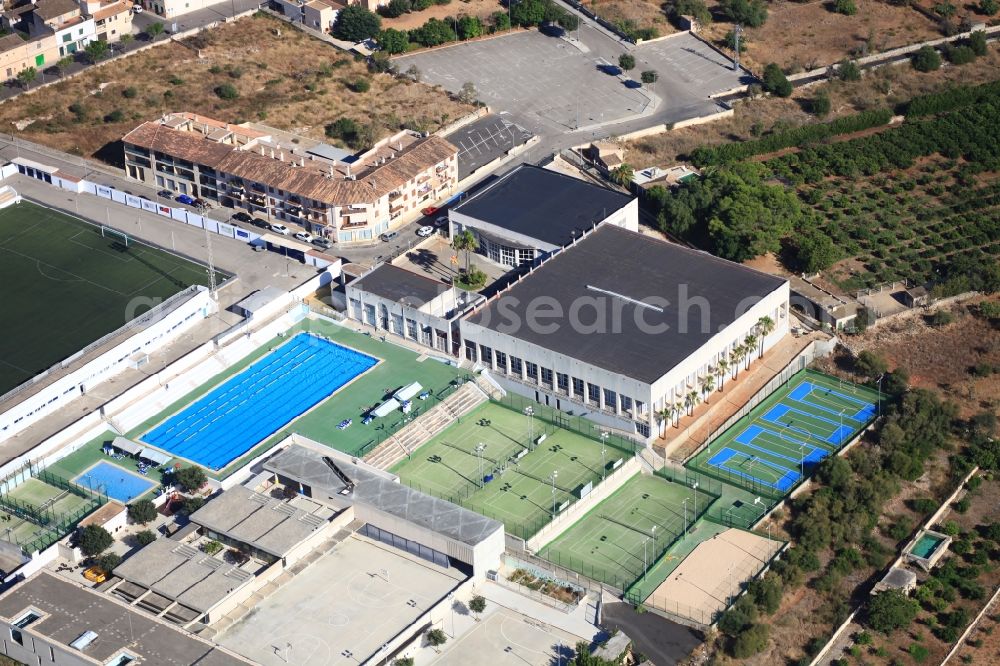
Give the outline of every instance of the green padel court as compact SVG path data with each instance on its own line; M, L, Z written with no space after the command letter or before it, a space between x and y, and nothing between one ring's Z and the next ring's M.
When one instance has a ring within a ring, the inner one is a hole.
M644 570L651 568L669 547L683 537L685 526L690 530L696 521L710 506L715 496L653 475L637 474L627 481L620 489L600 503L560 536L541 550L539 555L560 566L624 590L642 577Z
M611 473L618 460L625 461L634 455L608 443L603 458L601 442L555 426L539 418L532 418L497 403L484 403L449 427L393 469L408 486L451 501L503 522L510 533L527 539L550 521L554 503L558 505L577 500L577 490L589 482L595 487L603 479L602 464ZM544 434L546 438L537 447L528 443ZM554 493L551 476L556 471ZM482 444L481 454L475 450Z
M176 255L141 243L118 233L102 236L102 227L26 201L22 201L0 211L0 284L4 284L4 305L0 321L0 393L4 393L121 326L148 308L134 309L129 305L133 298L165 299L194 284L208 284L206 268Z
M771 498L779 498L785 495L821 461L852 439L877 417L879 393L868 388L834 378L812 370L803 370L708 445L688 463L688 468Z

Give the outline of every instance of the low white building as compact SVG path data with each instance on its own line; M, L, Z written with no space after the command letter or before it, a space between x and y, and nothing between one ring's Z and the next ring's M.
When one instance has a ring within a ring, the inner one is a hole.
M379 331L384 331L455 356L458 352L458 318L477 302L484 300L482 296L457 289L442 282L390 264L382 264L346 285L347 316Z
M522 164L467 200L449 211L450 231L452 236L465 230L471 230L478 242L478 252L497 264L508 267L532 264L601 225L610 224L634 231L638 231L638 200L634 197L553 171L528 164Z
M460 324L464 358L486 366L506 388L564 411L571 411L649 440L656 436L660 410L688 401L693 391L702 398L703 378L717 375L719 363L750 335L757 337L753 358L779 341L788 332L788 281L700 252L606 224L551 257L463 319ZM773 321L773 330L762 337L762 318Z

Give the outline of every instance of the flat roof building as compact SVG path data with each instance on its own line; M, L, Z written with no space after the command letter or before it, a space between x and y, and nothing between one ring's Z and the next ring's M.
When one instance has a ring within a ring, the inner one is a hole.
M534 165L522 164L450 211L449 216L452 234L468 229L476 235L479 245L479 252L497 264L512 267L533 263L603 224L620 226L634 231L638 230L638 204L635 197Z
M604 225L554 255L463 319L460 325L465 359L483 364L509 389L563 410L586 411L592 419L650 438L659 411L684 400L692 390L699 391L701 378L716 372L717 364L751 333L759 338L760 320L768 316L774 327L760 343L765 351L788 332L788 283L784 280L707 254L611 225Z
M119 665L133 662L161 666L246 666L253 663L217 645L189 633L107 596L76 584L46 570L42 570L0 595L0 618L8 627L9 639L2 642L4 654L20 662L28 664L42 663L63 666Z

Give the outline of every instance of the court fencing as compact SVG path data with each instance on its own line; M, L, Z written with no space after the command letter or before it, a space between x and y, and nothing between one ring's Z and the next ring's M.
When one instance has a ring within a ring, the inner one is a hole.
M39 527L29 539L20 538L9 529L2 538L17 544L28 557L34 552L43 550L73 531L82 519L109 501L107 493L93 491L37 466L29 460L22 468L0 483L0 508L16 517ZM13 497L9 493L18 486L11 483L18 478L22 482L34 477L47 484L85 500L76 510L57 512L53 510L54 501L44 508ZM0 523L0 534L5 529Z

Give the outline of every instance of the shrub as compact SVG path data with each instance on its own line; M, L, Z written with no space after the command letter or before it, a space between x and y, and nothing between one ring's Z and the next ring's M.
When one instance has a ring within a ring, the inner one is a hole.
M738 659L746 659L763 651L767 646L770 627L766 624L755 624L739 634L733 641L731 647L732 656Z
M835 12L849 16L854 16L857 12L857 7L854 0L835 0L834 7Z
M370 82L366 79L360 78L349 84L350 89L354 92L359 93L364 93L370 91Z
M976 56L982 56L986 55L988 50L985 32L980 30L972 33L967 41L968 45L972 50Z
M229 100L233 100L239 97L239 91L231 84L225 83L214 88L214 92L220 99Z
M156 540L156 536L154 532L150 530L142 530L135 535L136 539L140 546L145 546L151 543Z
M428 644L435 648L445 644L447 641L447 635L440 629L432 629L427 631L425 635L427 640Z
M929 321L930 324L935 327L941 327L950 324L954 321L953 315L947 310L940 309L936 311L930 316Z
M756 28L761 26L766 22L768 14L767 7L763 0L722 0L721 7L724 15L733 23L739 23L747 27Z
M853 61L844 61L839 66L837 70L838 77L843 81L853 82L861 79L861 71L857 64Z
M945 55L949 62L954 65L964 65L972 62L976 59L976 54L970 46L964 45L952 46L945 49Z
M228 72L229 76L234 79L240 79L243 75L243 70L238 67L232 67Z
M867 624L873 629L882 633L888 634L897 629L904 628L913 622L919 609L919 605L900 590L888 590L872 596L868 603Z
M929 655L928 649L918 643L912 643L909 648L908 651L912 659L917 663L921 663L925 661Z
M222 543L216 540L212 540L203 544L201 548L206 554L210 555L214 555L222 551L224 547Z
M711 14L704 0L674 0L670 9L669 13L675 20L681 16L693 16L701 25L708 25L712 20Z
M194 497L189 497L184 499L182 504L181 513L189 516L201 508L205 503L205 498L198 496Z
M122 557L116 553L111 552L109 553L105 553L101 555L94 560L95 564L107 573L111 572L121 563Z
M120 110L115 109L104 117L104 121L107 123L122 122L125 118L125 114Z
M991 16L1000 11L1000 3L996 0L981 0L976 8L977 12L984 15Z
M137 96L138 92L136 88L131 86L126 88L122 91L122 95L128 99L132 99Z
M831 103L829 95L824 91L819 94L810 101L810 111L815 115L822 117L828 115L831 109Z
M621 54L618 59L618 64L621 69L626 72L632 70L636 65L636 60L634 56L630 54Z
M941 60L937 51L929 45L925 45L915 52L911 59L911 63L914 69L921 72L930 72L939 69L941 64Z
M781 97L789 97L792 92L792 86L780 68L776 63L771 63L766 66L763 74L763 84L766 91Z

